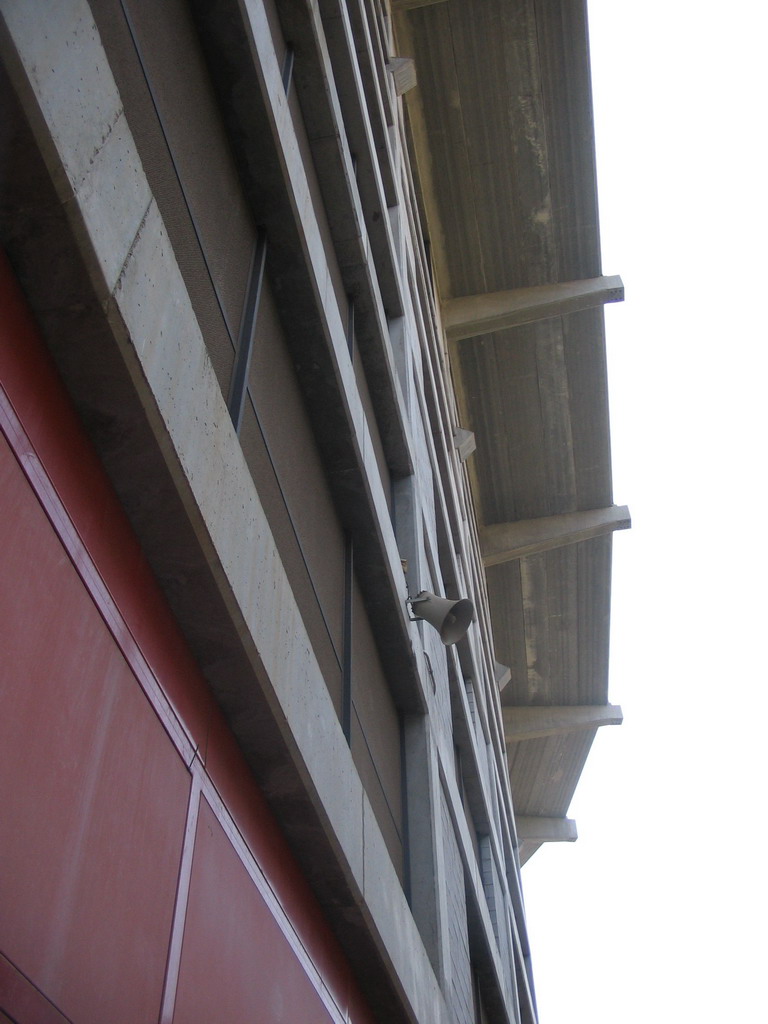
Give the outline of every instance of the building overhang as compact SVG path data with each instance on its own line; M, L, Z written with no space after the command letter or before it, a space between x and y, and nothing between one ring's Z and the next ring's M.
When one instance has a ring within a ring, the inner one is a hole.
M613 505L603 304L623 299L622 280L604 275L601 262L586 3L564 4L550 0L445 0L427 3L402 0L393 4L399 53L414 60L418 85L405 96L419 190L462 429L473 432L477 449L467 462L485 565L497 660L511 669L502 693L511 786L523 862L545 841L576 837L565 816L598 726L621 719L607 704L612 532L629 526L628 509ZM521 730L521 715L548 712L548 726Z

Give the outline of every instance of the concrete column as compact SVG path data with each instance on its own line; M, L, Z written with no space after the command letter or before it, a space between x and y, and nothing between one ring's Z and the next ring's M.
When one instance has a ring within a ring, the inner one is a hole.
M455 298L445 301L442 306L442 317L448 341L457 341L614 302L624 301L624 288L620 276L611 276Z
M631 528L631 519L628 506L613 506L603 508L562 514L493 525L481 528L480 539L484 563L487 567L593 538L617 530Z
M596 706L520 707L506 707L502 708L505 740L508 743L563 734L573 731L623 723L623 715L620 707L608 704Z
M403 733L406 767L407 841L407 878L411 910L423 943L435 974L442 986L447 975L448 944L444 922L448 912L445 903L445 877L442 846L439 835L439 774L436 751L430 735L428 717L414 715L405 717Z
M515 820L517 833L519 842L575 842L578 836L575 820L557 817L516 816Z

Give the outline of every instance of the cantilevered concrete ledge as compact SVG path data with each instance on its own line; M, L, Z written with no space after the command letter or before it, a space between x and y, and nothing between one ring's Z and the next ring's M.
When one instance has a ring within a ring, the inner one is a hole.
M515 817L517 835L519 842L529 841L538 843L545 842L573 842L577 840L578 836L576 824L574 820L566 818L527 816Z
M417 78L414 60L406 57L398 57L392 56L389 60L387 68L392 75L395 85L396 94L399 96L403 95L417 85Z
M494 669L496 683L500 693L511 680L511 668L496 661Z
M442 317L448 341L458 341L497 331L610 303L624 301L624 287L620 276L610 276L462 297L448 300L442 304Z
M614 506L604 508L581 511L488 526L480 529L480 541L485 567L491 566L593 538L617 530L627 529L632 526L628 506Z
M505 740L507 743L546 737L568 733L573 731L622 724L623 714L619 706L609 704L593 706L567 706L547 707L543 706L527 707L506 707L502 708Z

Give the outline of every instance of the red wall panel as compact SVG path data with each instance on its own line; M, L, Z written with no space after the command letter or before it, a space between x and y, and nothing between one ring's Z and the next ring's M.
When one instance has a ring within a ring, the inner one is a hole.
M198 824L174 1020L174 1024L203 1024L213 1020L236 1024L263 1024L328 1024L332 1019L296 956L294 951L209 805L203 799Z
M82 583L4 439L0 436L0 633L3 655L0 671L0 821L0 950L67 1015L79 1022L132 1022L158 1018L186 812L189 776Z
M348 964L180 634L127 521L43 349L7 262L0 250L0 1011L28 1024L54 1024L66 1016L76 1024L115 1024L158 1021L165 973L180 980L174 1020L203 1024L244 1019L259 1022L340 1020L368 1024L372 1019ZM206 794L196 832L192 818L185 841L191 775ZM191 878L188 913L183 897L175 909L181 863L183 880ZM165 1012L174 1006L173 984L164 999Z

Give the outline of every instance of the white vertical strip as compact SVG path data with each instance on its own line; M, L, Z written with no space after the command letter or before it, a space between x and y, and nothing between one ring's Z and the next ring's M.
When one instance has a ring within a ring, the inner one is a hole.
M174 912L161 1008L160 1024L172 1024L175 1006L189 893L196 832L199 813L203 773L201 766L195 756L192 767L191 785Z

